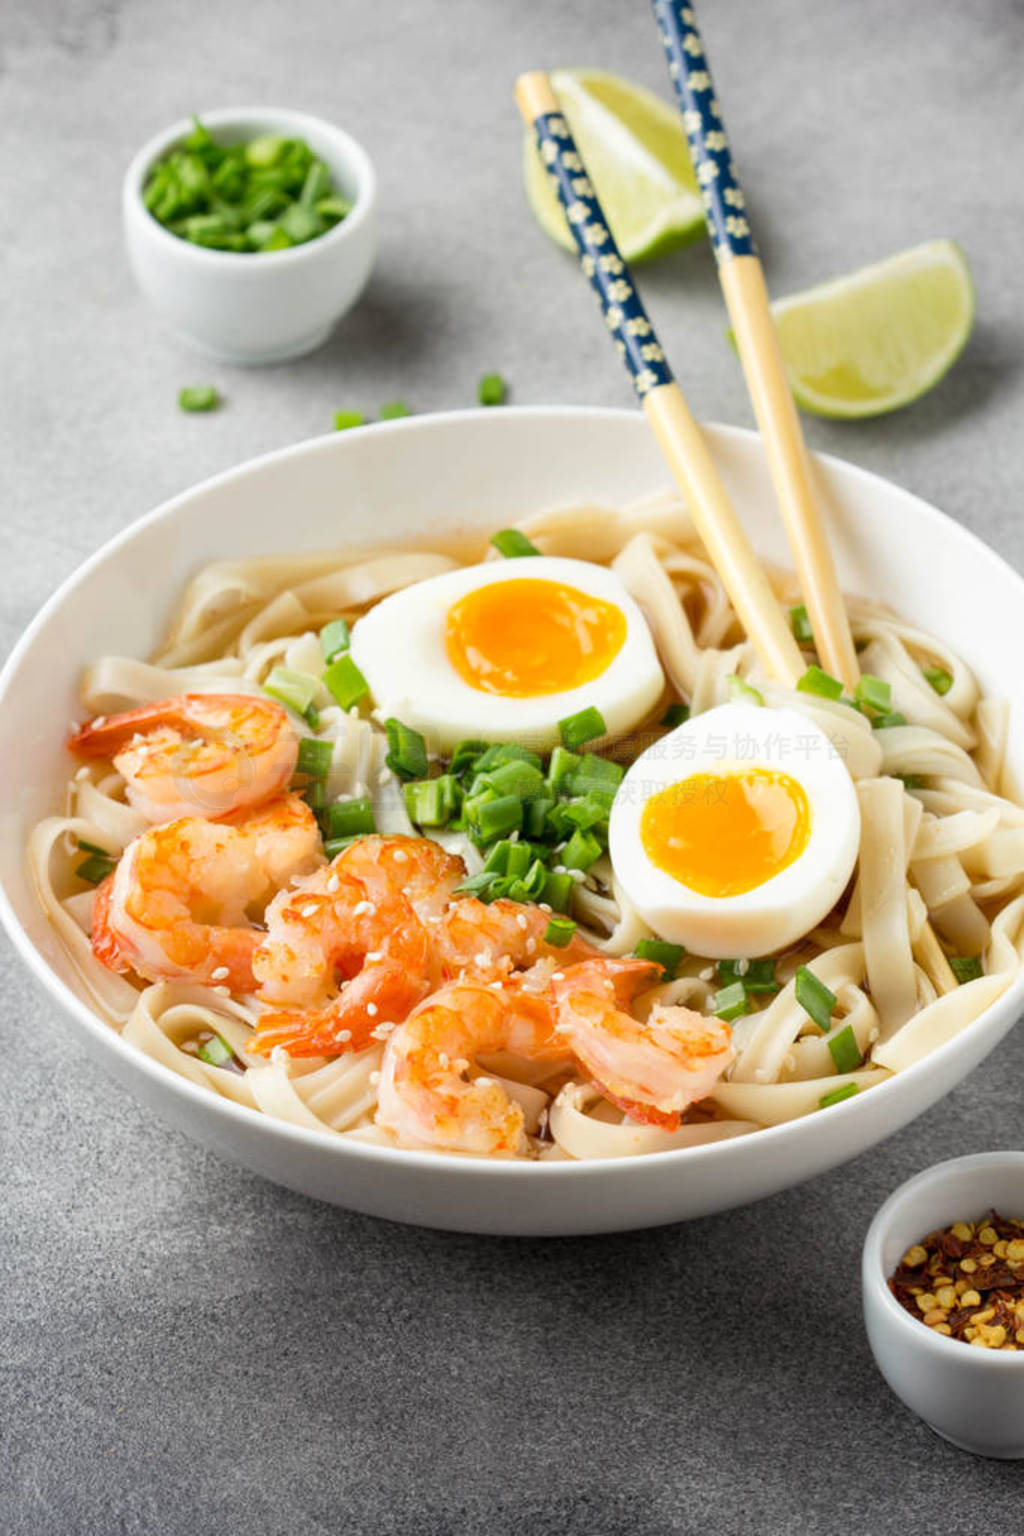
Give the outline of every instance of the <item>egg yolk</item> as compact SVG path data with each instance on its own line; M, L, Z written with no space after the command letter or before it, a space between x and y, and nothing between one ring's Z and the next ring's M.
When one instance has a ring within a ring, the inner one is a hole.
M626 635L626 619L619 607L569 585L547 580L523 578L492 582L472 590L447 611L446 646L451 664L467 684L480 691L510 697L531 697L565 692L590 682L604 672L621 649Z
M641 841L651 863L687 887L708 897L734 897L758 887L794 862L806 847L810 832L810 811L806 793L797 781L783 773L753 767L748 770L696 774L657 793L646 802L641 818Z

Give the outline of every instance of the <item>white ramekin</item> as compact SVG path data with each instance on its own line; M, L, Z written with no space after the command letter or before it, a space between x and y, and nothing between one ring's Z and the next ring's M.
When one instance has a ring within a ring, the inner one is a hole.
M993 1207L1002 1215L1019 1218L1024 1212L1024 1152L1006 1150L953 1159L931 1167L898 1188L881 1207L870 1226L863 1249L862 1277L865 1324L875 1361L892 1390L936 1432L960 1448L979 1455L1005 1459L1024 1458L1024 1349L1016 1352L980 1348L938 1333L909 1314L895 1299L886 1283L906 1251L929 1233L959 1220L974 1220Z
M203 124L227 140L242 141L267 133L304 138L329 168L336 188L354 204L350 214L326 234L304 244L274 252L238 253L203 248L173 235L147 211L141 196L148 169L191 130L191 121L178 121L152 138L137 152L124 177L122 200L124 231L129 260L140 289L164 320L204 352L237 365L270 363L300 356L318 347L361 294L376 255L376 176L367 154L351 136L323 119L278 107L239 107L200 113Z

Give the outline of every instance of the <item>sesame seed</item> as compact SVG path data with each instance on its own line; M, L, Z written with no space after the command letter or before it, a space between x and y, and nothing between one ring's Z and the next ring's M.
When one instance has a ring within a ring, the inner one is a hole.
M99 716L95 717L91 723L92 729L97 729L102 727L106 724L107 718L104 714Z
M489 951L483 950L478 953L474 958L474 962L478 968L485 968L491 963L491 956Z
M384 951L368 951L364 957L365 963L370 964L380 961L384 956Z
M333 873L327 881L326 887L327 893L334 894L340 889L340 881L338 875Z
M704 981L711 981L715 979L716 969L714 966L709 966L702 969L699 973L699 978Z
M532 955L536 952L536 941L532 937L527 939L526 948L527 954Z
M442 1069L445 1070L449 1067L450 1061L446 1052L440 1052L438 1058L439 1064Z
M366 1005L366 1012L371 1017L376 1017L379 1010L377 1005L371 1002Z
M481 1076L475 1079L475 1085L481 1088L489 1088L490 1086L494 1086L494 1080L484 1076Z
M381 1075L380 1071L375 1069L369 1075L369 1083L375 1086L380 1083Z
M216 982L226 979L230 973L229 968L223 965L218 967L211 972L211 981Z
M76 780L80 781L88 777L89 773L89 768L83 765L76 772L74 776Z
M375 905L366 899L356 904L353 910L353 916L358 917L364 915L375 915L376 911Z
M565 979L563 971L553 971L550 979L553 981L561 981Z
M337 1037L336 1037L339 1043L348 1043L352 1038L352 1031L345 1029L338 1032Z
M383 1041L398 1027L392 1022L383 1022L378 1025L370 1032L373 1038Z
M230 996L230 988L225 985L219 985L212 989L219 994L225 996Z
M317 904L313 903L307 905L301 909L301 916L304 918L311 918L317 914L318 909Z
M516 922L518 927L523 930L527 930L528 924L525 914L519 912L516 916Z
M403 863L407 862L408 856L403 850L399 849L394 852L393 856L395 863Z
M284 1065L288 1063L290 1058L288 1053L283 1045L277 1045L272 1048L270 1055L271 1064L276 1065Z

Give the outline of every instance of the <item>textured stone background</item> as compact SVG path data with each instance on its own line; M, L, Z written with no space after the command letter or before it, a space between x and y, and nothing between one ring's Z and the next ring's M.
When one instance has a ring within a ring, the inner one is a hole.
M494 1241L405 1229L314 1205L219 1163L149 1120L48 1027L51 1013L5 948L0 1053L0 1526L9 1536L346 1532L369 1536L648 1533L965 1533L1019 1526L1020 1470L972 1459L942 1444L892 1397L870 1362L860 1323L857 1265L863 1231L880 1198L911 1172L943 1156L1020 1142L1024 1042L1018 1034L931 1114L847 1168L743 1212L644 1234L570 1241ZM592 62L666 89L660 48L644 0L397 0L387 7L346 1L0 0L4 209L0 530L4 649L57 582L100 542L168 495L240 459L326 430L336 406L374 407L401 394L422 411L471 403L479 373L501 368L520 402L628 402L585 285L523 211L511 79L521 67ZM855 427L808 422L810 442L895 477L976 529L1016 565L1024 563L1020 515L1023 299L1019 256L1023 14L1019 2L704 0L705 32L774 290L780 294L937 234L962 240L978 281L979 324L964 358L939 390L903 414ZM185 110L255 101L287 103L339 119L364 140L382 175L383 248L366 300L319 355L253 374L212 366L163 333L129 284L117 224L120 172L139 141ZM710 419L750 420L707 250L698 247L644 271L644 290L696 409ZM174 404L180 384L217 382L230 403L211 418L181 416Z

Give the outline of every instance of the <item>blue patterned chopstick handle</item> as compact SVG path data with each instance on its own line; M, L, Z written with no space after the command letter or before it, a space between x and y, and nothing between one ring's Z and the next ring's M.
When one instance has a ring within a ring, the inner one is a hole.
M656 387L673 382L673 377L628 269L612 235L565 117L560 113L543 113L532 120L539 153L557 194L578 249L581 267L594 289L616 346L632 377L635 390L641 398Z
M746 216L744 196L736 176L694 9L678 0L653 0L653 7L666 52L670 72L682 112L707 223L715 253L718 260L758 254Z

